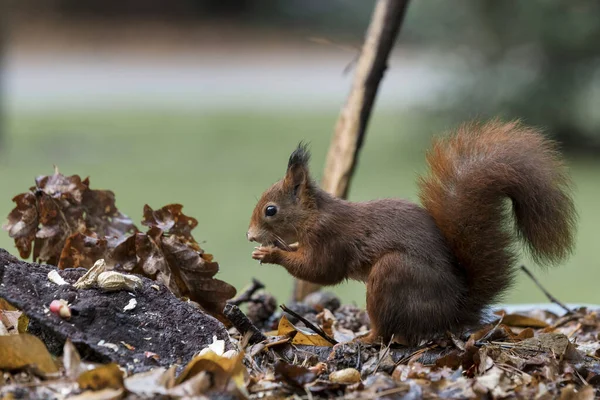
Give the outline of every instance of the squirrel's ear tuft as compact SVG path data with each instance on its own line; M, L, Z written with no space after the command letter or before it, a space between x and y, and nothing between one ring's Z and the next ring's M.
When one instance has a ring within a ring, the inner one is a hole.
M289 189L293 196L297 198L301 197L306 191L309 185L309 172L308 165L310 158L310 153L308 150L308 144L301 142L291 155L289 159L287 171L283 182L285 188Z
M299 165L307 168L310 160L310 152L308 149L308 144L301 141L293 152L290 156L288 163L288 169L295 165Z

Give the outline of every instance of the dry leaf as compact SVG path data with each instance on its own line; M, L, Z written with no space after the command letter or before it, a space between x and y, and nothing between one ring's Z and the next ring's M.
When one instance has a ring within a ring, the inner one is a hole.
M67 338L63 347L63 354L62 358L66 376L72 380L75 381L80 374L86 370L82 366L81 358L78 351L73 344L70 339Z
M103 365L88 371L82 373L77 379L79 386L83 389L99 390L107 388L118 389L123 388L123 374L118 365L114 363Z
M203 394L214 388L220 388L225 385L222 381L223 373L219 371L201 371L184 382L168 390L168 394L172 396L188 398L198 396Z
M522 349L549 352L561 356L565 354L570 343L568 337L561 333L544 333L532 338L527 339L515 344L515 348Z
M534 337L534 332L532 328L526 328L519 333L515 339L520 340L528 339Z
M89 177L83 182L87 187L83 194L81 205L85 210L85 221L87 229L93 231L100 237L119 237L139 231L130 218L123 214L116 208L115 201L115 196L113 192L109 190L89 190Z
M7 301L2 298L0 298L0 310L13 311L20 311L15 307L13 306Z
M29 322L28 317L20 311L6 311L0 309L0 325L3 325L5 327L7 334L15 334L26 333Z
M150 227L157 227L167 235L170 236L172 235L177 237L185 244L200 252L200 248L190 232L197 226L198 222L195 218L187 216L182 212L183 205L179 204L169 204L157 210L153 210L147 203L144 207L142 225Z
M94 391L85 391L78 395L68 397L68 400L118 400L122 398L124 393L123 389L117 389L107 388L102 390Z
M279 336L288 336L293 334L293 332L296 332L292 340L292 344L306 345L313 346L321 346L332 347L333 345L328 341L322 337L317 334L308 333L301 330L293 325L284 315L280 318L277 334Z
M14 240L21 257L26 259L30 256L33 242L38 228L38 215L36 207L36 196L32 193L24 193L16 196L11 200L17 204L8 216L8 221L3 227Z
M33 250L33 260L55 265L60 269L81 267L90 269L98 259L105 259L108 269L140 274L163 283L178 297L188 298L198 304L206 311L228 326L230 322L223 316L223 309L227 300L235 296L235 288L225 282L213 278L220 268L211 255L204 253L190 232L198 225L197 219L184 215L180 204L169 204L156 211L145 204L142 224L149 227L148 233L140 233L131 220L115 207L115 194L108 190L93 190L89 188L89 179L82 180L77 174L69 177L60 174L56 168L54 175L38 177L35 185L27 192L14 197L15 207L8 216L8 222L4 227L13 239L22 257L27 259Z
M561 389L560 400L592 400L597 397L595 397L595 390L593 386L585 386L577 390L573 385L569 385Z
M124 385L127 390L138 395L167 394L167 387L165 387L165 375L169 373L165 368L155 368L155 369L145 372L133 375L125 379Z
M243 352L231 358L218 355L211 350L209 350L195 357L188 363L176 381L175 389L180 385L202 373L207 372L211 373L212 379L210 389L223 390L226 388L229 381L233 382L239 391L246 393L244 382L247 374L247 371L242 362L244 356Z
M548 324L538 319L525 316L517 314L506 314L502 319L502 323L509 326L518 327L529 328L527 327L536 328L544 328L548 327Z
M280 360L278 360L274 367L276 379L282 381L299 388L303 388L307 384L312 382L317 379L317 375L309 369L305 367L293 365Z
M329 309L325 308L317 315L317 319L320 323L325 333L327 334L339 343L349 342L356 338L356 334L350 330L345 328L341 326L337 320L332 312Z
M27 366L34 366L43 373L48 374L59 371L46 347L40 339L30 334L21 334L16 335L0 336L0 370L10 371L21 369Z
M60 254L60 258L58 264L58 269L75 268L83 268L90 269L97 260L105 258L108 248L108 241L104 238L98 238L91 231L86 234L82 232L75 232L66 239L64 246Z
M89 179L82 181L78 174L68 177L61 174L56 168L54 174L49 176L41 176L36 179L36 186L30 188L29 192L18 195L12 199L17 204L8 217L8 222L4 227L14 240L22 258L28 258L33 246L33 261L39 261L54 265L61 259L63 267L77 265L82 262L94 263L93 255L87 255L92 261L86 259L85 252L92 249L85 247L84 239L77 233L84 233L88 236L102 241L105 236L120 236L138 231L130 219L118 211L114 202L114 195L111 191L93 190L89 188ZM70 237L70 241L64 254L63 250Z

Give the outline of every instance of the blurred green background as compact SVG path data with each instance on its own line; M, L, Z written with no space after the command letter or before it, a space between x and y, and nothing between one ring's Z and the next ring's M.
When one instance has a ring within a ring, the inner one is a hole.
M156 208L175 201L184 205L184 212L200 220L194 236L221 263L220 277L240 289L256 276L282 302L289 298L293 281L280 266L259 265L249 257L254 245L246 241L245 233L257 196L284 173L288 155L300 139L311 142L314 177L319 180L337 113L348 91L351 75L343 73L355 57L374 2L346 1L213 2L209 1L140 2L39 2L31 0L10 8L10 23L4 25L2 117L0 169L3 196L0 200L0 214L6 216L12 207L11 197L28 189L38 175L51 174L53 163L65 174L89 175L92 188L114 190L119 208L139 223L144 203ZM597 287L600 269L595 250L598 240L600 184L599 138L600 116L600 25L600 5L592 0L567 3L556 1L505 2L460 0L456 3L426 0L411 4L373 115L350 195L351 201L394 196L417 200L415 179L424 169L424 153L432 135L445 131L463 120L493 116L518 117L542 127L562 144L576 183L576 202L581 217L575 255L562 267L550 270L532 269L551 293L566 302L600 303ZM506 302L538 302L546 299L525 276L519 275L518 283ZM364 305L365 286L351 281L333 288L345 300ZM0 234L0 246L16 253L7 232Z

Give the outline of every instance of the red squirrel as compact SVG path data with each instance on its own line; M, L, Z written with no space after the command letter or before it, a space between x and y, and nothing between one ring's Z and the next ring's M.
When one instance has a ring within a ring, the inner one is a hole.
M514 281L517 257L516 244L523 243L538 264L556 264L568 257L573 250L577 216L570 190L571 182L555 144L536 129L516 121L505 123L495 120L489 122L464 124L447 136L435 139L426 157L430 173L418 180L420 205L401 199L386 199L363 202L352 202L337 198L320 189L311 179L308 166L310 155L306 146L301 144L290 156L285 176L263 193L253 212L247 236L248 240L260 243L251 256L262 263L280 264L296 278L322 285L335 285L347 279L363 280L367 288L367 310L371 323L370 334L362 340L369 342L394 340L412 345L452 332L475 327L480 324L485 311L501 298Z

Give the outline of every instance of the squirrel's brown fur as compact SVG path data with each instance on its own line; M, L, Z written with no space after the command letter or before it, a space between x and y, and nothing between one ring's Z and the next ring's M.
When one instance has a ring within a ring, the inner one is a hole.
M419 181L422 206L400 199L387 199L364 202L349 202L332 196L323 191L310 179L308 167L309 154L305 146L299 146L290 157L286 176L266 191L254 209L247 237L262 244L252 255L255 259L284 266L296 278L324 285L334 285L346 279L363 280L367 285L367 309L371 322L370 340L397 338L411 344L451 331L479 324L484 308L500 298L513 282L516 258L515 247L519 239L525 243L536 261L542 264L555 264L566 258L573 249L576 214L570 194L570 181L555 145L536 130L516 122L492 122L465 124L449 135L435 141L427 156L430 172Z

